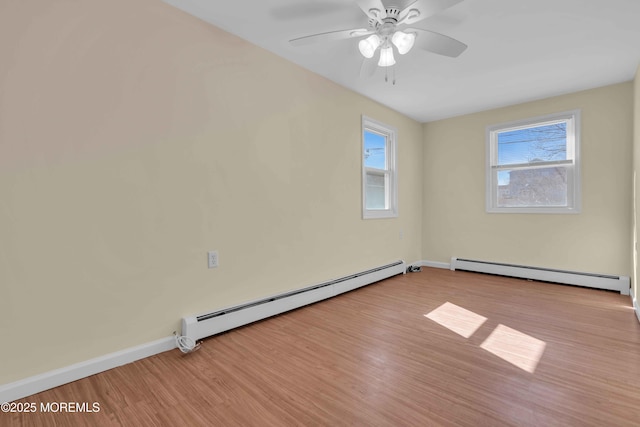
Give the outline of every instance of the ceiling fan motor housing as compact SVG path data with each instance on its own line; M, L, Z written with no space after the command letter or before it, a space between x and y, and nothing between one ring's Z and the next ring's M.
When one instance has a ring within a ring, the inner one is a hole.
M397 23L397 19L401 11L400 9L394 6L390 7L385 9L386 14L386 18L390 18L395 20Z
M394 6L385 8L385 17L381 18L378 16L380 11L377 9L371 9L370 12L373 16L368 21L370 26L375 29L382 25L389 23L393 24L397 24L398 20L401 10Z

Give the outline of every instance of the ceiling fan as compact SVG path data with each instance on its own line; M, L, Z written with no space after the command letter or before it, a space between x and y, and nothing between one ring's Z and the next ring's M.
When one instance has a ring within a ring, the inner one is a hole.
M293 46L302 46L315 43L341 40L352 38L361 38L358 44L359 51L365 59L371 59L379 52L377 65L381 67L388 67L395 64L394 49L402 56L411 50L414 46L430 52L451 57L457 57L467 48L466 44L439 33L412 27L406 27L436 14L464 0L416 0L406 7L402 9L393 5L385 6L381 0L356 0L357 4L368 18L368 28L361 28L333 31L305 36L289 40ZM372 69L369 65L370 75L375 71L375 64ZM386 3L397 2L399 0L390 0Z

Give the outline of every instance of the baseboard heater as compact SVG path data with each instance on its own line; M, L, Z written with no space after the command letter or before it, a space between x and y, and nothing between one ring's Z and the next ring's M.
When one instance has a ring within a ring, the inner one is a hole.
M405 261L398 261L393 263L319 284L230 307L199 315L182 318L182 334L194 340L201 339L278 314L338 295L345 292L397 275L405 272Z
M458 270L476 272L529 279L533 280L588 287L607 290L618 291L624 295L629 295L630 285L630 277L577 272L518 265L507 264L458 258L451 258L451 270Z

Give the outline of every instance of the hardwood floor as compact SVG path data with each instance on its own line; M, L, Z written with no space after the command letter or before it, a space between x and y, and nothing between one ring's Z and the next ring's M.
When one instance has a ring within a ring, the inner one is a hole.
M99 413L0 414L0 425L77 426L190 426L207 425L280 426L284 425L439 426L640 426L640 325L633 312L629 297L609 292L470 273L424 268L422 272L400 276L204 340L200 351L183 356L177 349L23 399L21 403L76 402L100 403Z

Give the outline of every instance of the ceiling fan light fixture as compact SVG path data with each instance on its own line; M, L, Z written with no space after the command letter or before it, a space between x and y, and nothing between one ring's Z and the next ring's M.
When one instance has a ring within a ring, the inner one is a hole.
M377 34L373 34L367 38L360 41L358 45L361 54L366 58L372 58L376 50L379 46L381 42L380 38Z
M396 62L393 55L393 49L390 45L381 49L379 63L378 61L378 65L382 67L386 67L394 65Z
M392 37L392 43L397 47L399 54L403 55L410 51L414 44L416 36L415 33L407 33L400 31L396 31Z

